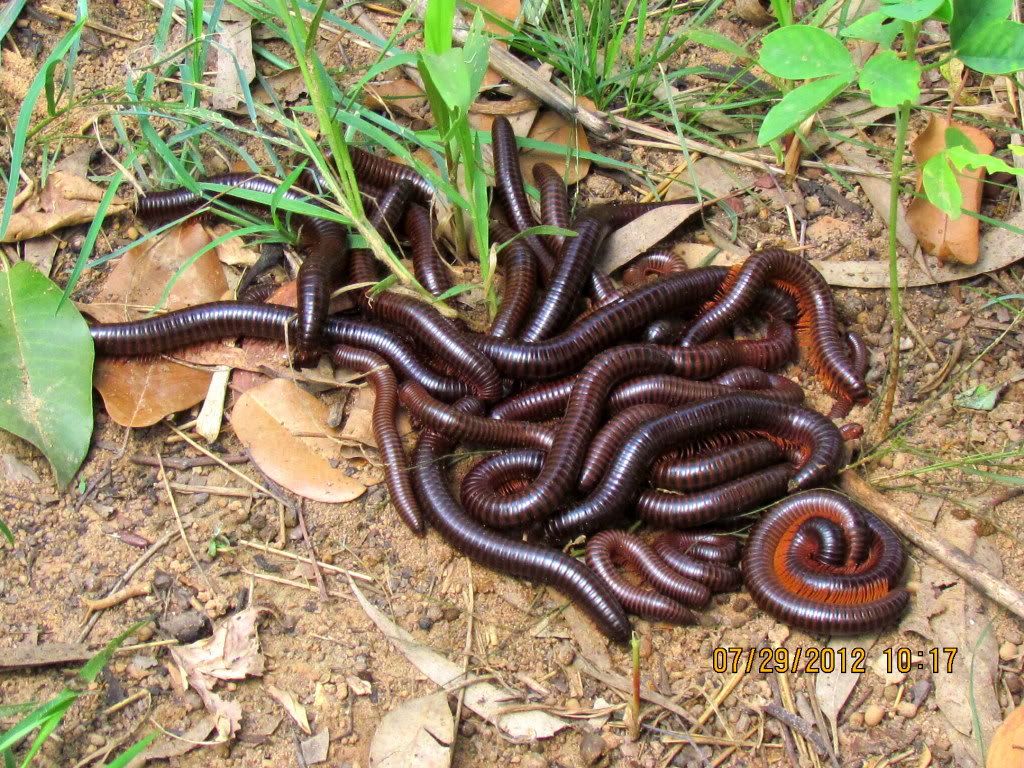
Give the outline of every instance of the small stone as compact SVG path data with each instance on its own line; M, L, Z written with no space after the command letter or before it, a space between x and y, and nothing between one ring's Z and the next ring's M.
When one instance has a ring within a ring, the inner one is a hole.
M202 701L198 694L194 691L190 690L183 695L183 703L186 711L191 712L197 711L203 706Z
M595 764L601 758L604 753L606 746L605 742L600 733L594 732L588 732L582 737L579 748L581 760L583 765L588 766Z
M198 611L188 611L182 613L169 616L159 621L159 626L161 630L184 644L189 644L212 634L212 624L208 616Z
M426 614L431 620L435 622L440 621L444 618L444 614L440 607L436 605L432 605L427 608Z
M106 738L101 734L94 732L90 732L87 737L89 744L94 747L101 747L106 744Z
M903 352L909 351L913 349L915 345L913 339L909 337L900 337L899 350Z
M740 613L744 613L748 608L750 604L749 600L742 596L736 596L732 602L732 607L735 612Z
M425 614L420 616L417 622L418 627L422 630L427 631L431 629L435 622L436 621L429 616Z
M864 718L863 714L859 712L854 712L849 719L849 723L852 728L859 728L863 727L864 723Z
M555 659L558 664L566 666L572 663L575 657L575 652L569 643L561 643L555 651Z
M865 726L873 727L878 725L884 717L885 711L883 707L877 704L871 704L865 709L863 717Z
M908 701L902 701L897 707L897 714L907 719L913 719L918 712L918 705Z
M1018 648L1014 643L1008 642L1004 642L1000 645L999 652L999 658L1003 661L1010 661L1017 658L1019 652Z

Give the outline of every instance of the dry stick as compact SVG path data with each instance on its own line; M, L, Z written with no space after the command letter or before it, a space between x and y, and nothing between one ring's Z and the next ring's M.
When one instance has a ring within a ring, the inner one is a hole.
M93 599L82 596L81 600L88 612L87 616L97 612L102 611L120 604L132 598L146 596L152 593L152 589L149 583L127 586L103 598Z
M309 562L312 566L322 600L328 600L328 594L325 582L321 571L318 564L318 555L309 535L305 522L304 511L304 501L300 500L297 513L300 532L310 552Z
M221 464L239 464L248 463L249 457L245 454L225 454L213 459L205 456L197 457L163 457L164 466L169 469L182 470ZM136 454L128 458L132 463L144 466L159 467L161 462L152 456Z
M960 549L947 543L930 531L923 528L909 515L891 503L878 491L856 473L849 470L841 474L841 483L843 490L889 524L919 548L933 557L984 595L1020 618L1024 620L1024 594L989 572L976 560Z
M827 746L822 737L809 722L772 701L762 708L762 712L771 716L801 735L815 750L821 757L828 757L829 753Z
M219 594L209 577L202 567L197 558L186 535L177 506L175 498L168 479L166 470L161 463L160 472L168 499L173 512L181 539L185 546L193 562L207 584L211 592L215 595ZM158 458L161 454L157 454Z
M148 560L168 543L175 534L175 531L168 531L155 542L144 552L140 556L115 583L108 594L112 594L123 588L131 579L134 575ZM94 613L80 632L76 642L83 643L87 638L98 619L100 614Z
M270 554L289 559L299 561L306 561L303 557L294 553L250 540L241 539L237 542L239 546L244 546ZM374 578L364 573L348 570L344 568L320 561L316 563L320 569L349 576L370 583L374 583Z

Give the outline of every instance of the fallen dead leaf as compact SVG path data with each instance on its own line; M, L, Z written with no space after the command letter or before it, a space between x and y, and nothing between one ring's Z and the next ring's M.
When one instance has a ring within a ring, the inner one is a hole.
M209 93L210 105L217 110L236 110L246 99L244 86L255 78L256 68L252 46L252 17L243 10L230 4L225 4L221 11L219 28L216 34L218 44L210 47L214 78L213 88ZM244 77L245 83L239 80Z
M348 417L340 432L341 439L347 441L354 441L374 448L378 448L372 425L372 414L375 401L374 391L369 387L364 387L355 391L354 397L352 398Z
M222 264L233 266L251 266L260 258L257 250L247 245L241 236L233 236L219 243L217 247L217 256ZM235 229L226 223L220 222L208 228L214 238L225 235Z
M262 79L272 88L273 98L266 90L261 82L254 86L252 90L253 98L263 104L273 104L275 99L287 104L293 103L306 95L307 91L306 83L299 68L294 67Z
M528 133L529 138L559 145L574 151L589 152L591 148L585 131L579 124L571 124L560 113L550 110L541 110ZM534 165L543 162L551 165L570 185L580 182L589 172L591 165L590 159L575 156L569 157L537 149L525 149L520 155L520 164L524 179L532 183L532 169ZM578 97L579 105L591 110L596 109L596 104L584 97Z
M377 727L371 741L369 753L369 763L372 768L404 768L409 765L425 768L448 768L452 759L452 747L455 736L455 723L444 691L406 701L385 715Z
M986 764L987 768L1024 768L1024 706L1020 706L1012 711L999 726L989 744Z
M494 725L511 738L519 740L534 740L548 738L570 726L569 722L541 710L522 710L509 712L512 695L509 691L487 682L478 682L464 686L465 693L464 702L466 707ZM417 668L439 686L461 686L467 676L462 667L436 651L419 643L407 632L389 619L367 600L359 588L350 579L350 587L364 611L383 633L406 657Z
M29 198L11 217L8 228L1 242L15 242L41 236L64 227L91 222L95 217L105 190L84 177L62 170L54 170L48 175L46 183L40 191ZM116 198L108 209L108 216L125 211L130 206L123 200Z
M181 756L205 744L217 725L214 717L207 715L175 738L166 736L160 739L148 748L134 760L128 764L128 768L139 768L148 762L160 760L170 760Z
M148 426L168 415L193 406L204 399L210 383L210 373L160 358L98 358L95 365L94 385L99 392L111 417L122 426ZM155 238L132 249L121 258L107 277L92 304L79 306L83 311L103 323L139 319L160 302L165 287L179 269L201 248L210 242L210 238L200 223L190 222L168 231L164 237ZM201 256L183 272L171 288L166 308L173 309L221 299L228 287L218 256L218 249L212 249Z
M862 676L862 673L844 665L840 665L831 672L820 672L816 675L815 686L815 694L822 712L837 729L839 725L839 713ZM835 650L835 654L840 658L847 658L843 654L855 654L857 649L870 650L874 642L874 638L854 637L852 638L831 638L827 648Z
M425 94L417 84L406 78L399 78L394 80L370 83L364 87L361 100L363 105L371 109L395 110L412 118L417 118L422 116L427 105Z
M238 703L225 700L212 690L217 681L238 681L250 676L261 676L264 668L264 658L260 650L257 628L258 609L250 606L220 622L211 636L189 645L169 648L174 665L168 669L183 691L190 685L201 698L208 711L216 718L216 730L221 738L231 738L237 733L241 722L241 708Z
M962 207L965 213L953 221L921 195L910 202L907 212L907 221L926 252L937 256L941 263L950 262L972 265L978 261L980 254L979 235L980 221L966 212L979 212L983 191L984 169L957 171L958 182L962 195ZM926 161L946 148L946 129L952 125L943 118L933 114L926 129L912 142L911 147L919 168L923 168ZM995 146L987 135L977 127L953 122L952 126L964 133L982 154L991 154ZM923 183L919 173L917 188L921 191Z
M883 222L888 224L890 217L890 182L885 178L866 173L854 175L872 206ZM840 142L836 148L848 165L870 172L884 173L887 167L873 158L864 150L847 142ZM897 214L897 239L908 254L912 254L917 245L917 239L907 221L905 209L900 205Z
M610 273L623 266L637 256L653 247L681 225L691 216L702 209L704 204L699 202L668 205L653 209L617 230L606 240L596 266L603 272Z
M309 735L313 732L310 727L305 707L301 704L291 692L278 688L273 685L268 685L267 690L268 694L285 709L288 714L305 734Z
M773 17L759 0L736 0L734 7L735 13L742 19L758 26L765 26L776 21Z
M325 726L316 734L311 737L300 742L300 750L304 761L307 766L319 764L326 761L328 756L330 743L329 731Z
M277 483L300 495L313 500L334 503L350 501L360 496L365 490L364 485L346 475L342 469L331 466L330 459L338 457L337 431L327 427L328 412L326 405L291 381L284 379L273 379L241 395L232 412L231 423L237 435L261 470Z

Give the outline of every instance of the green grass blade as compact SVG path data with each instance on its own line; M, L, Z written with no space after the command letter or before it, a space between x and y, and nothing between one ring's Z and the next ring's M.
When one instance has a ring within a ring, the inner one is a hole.
M105 764L103 768L125 768L153 742L157 738L158 733L154 731L146 735L109 763Z

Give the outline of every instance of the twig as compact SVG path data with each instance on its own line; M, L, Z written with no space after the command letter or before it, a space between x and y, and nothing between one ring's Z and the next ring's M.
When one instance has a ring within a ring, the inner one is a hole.
M93 599L82 596L81 600L87 609L87 617L94 613L105 610L125 602L133 598L150 595L152 591L151 583L129 585L103 598Z
M186 470L194 468L223 464L241 464L249 462L249 457L244 454L225 454L216 458L211 458L206 456L196 457L163 457L163 463L166 468L177 470ZM144 466L159 467L161 462L153 457L139 454L135 454L128 459L133 463Z
M99 22L90 19L85 22L86 27L132 42L137 43L141 42L141 38L136 37L123 32ZM46 5L40 5L40 10L48 14L64 20L73 22L77 21L77 17L69 12Z
M115 583L108 594L111 594L123 588L150 558L167 545L174 535L174 531L168 531L150 546L125 572ZM80 632L76 642L83 643L87 638L98 619L100 614L94 613Z
M322 600L325 600L329 598L324 578L318 563L318 555L309 535L305 522L304 513L304 502L300 500L297 513L298 519L298 525L302 536L310 552L309 562L313 569Z
M796 754L795 742L789 729L785 727L781 729L782 731L783 742L788 758L793 766L799 766L799 761ZM780 706L782 705L775 702L782 702L782 695L778 685L777 673L766 675L766 677L774 698L771 706Z
M175 498L168 479L166 471L161 463L160 470L166 493L173 513L175 518L180 536L197 569L200 573L205 581L211 592L215 595L219 594L208 575L202 567L197 558L186 535L177 506Z
M242 539L239 539L238 545L247 547L261 551L270 554L289 559L299 561L305 561L305 558L293 553L273 547L269 545ZM330 564L321 561L317 561L317 565L320 569L341 574L370 583L375 583L373 577L363 573L349 570Z
M762 708L762 712L778 720L801 735L815 750L821 757L828 757L829 751L823 737L815 730L813 726L801 717L785 709L773 701Z
M878 491L851 469L842 473L841 480L843 490L889 524L922 550L933 557L984 595L1020 618L1024 619L1024 594L989 572L976 560L962 550L945 542L933 533L923 528L908 514L891 503Z

